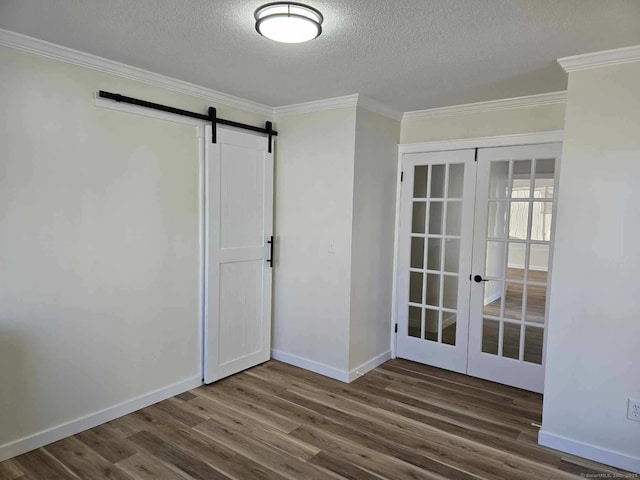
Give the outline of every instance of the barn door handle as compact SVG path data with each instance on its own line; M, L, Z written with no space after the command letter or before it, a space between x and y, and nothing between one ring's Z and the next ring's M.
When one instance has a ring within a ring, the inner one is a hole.
M273 263L274 243L274 239L273 234L267 242L269 245L270 243L270 254L268 260L267 258L267 263L268 261L270 267L273 268Z

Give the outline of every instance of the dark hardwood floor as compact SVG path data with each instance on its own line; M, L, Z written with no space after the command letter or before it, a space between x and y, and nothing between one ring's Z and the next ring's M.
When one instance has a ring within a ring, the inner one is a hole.
M398 359L392 360L348 385L274 360L211 385L204 386L0 464L0 480L156 479L194 480L237 479L435 479L573 479L585 474L609 478L623 478L625 472L540 447L536 444L537 428L530 423L541 421L542 396L536 394Z

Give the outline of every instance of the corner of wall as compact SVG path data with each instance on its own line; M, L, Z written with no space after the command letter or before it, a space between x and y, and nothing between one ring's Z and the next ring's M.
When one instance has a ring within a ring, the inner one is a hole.
M275 204L276 266L274 275L273 358L348 382L349 356L349 317L351 270L353 207L353 178L355 151L356 105L299 113L288 113L278 119L279 139L275 162Z
M356 126L353 205L351 281L349 349L349 364L352 376L362 374L390 358L390 339L394 226L395 222L395 201L397 150L400 131L400 121L358 107Z
M640 187L640 165L637 160L640 155L640 97L637 86L640 82L640 56L635 61L611 65L594 64L592 68L569 73L569 86L553 261L553 279L550 295L542 429L539 440L543 445L640 473L640 424L627 419L628 399L640 398L637 370L638 339L640 334L638 318L638 298L640 294L637 273L640 257L637 247L640 211L634 195ZM595 53L592 58L600 60Z

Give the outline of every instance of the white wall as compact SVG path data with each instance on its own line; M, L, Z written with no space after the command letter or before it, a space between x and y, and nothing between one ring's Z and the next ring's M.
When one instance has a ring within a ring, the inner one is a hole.
M564 104L551 104L540 106L508 109L504 110L467 113L426 119L402 120L400 144L450 140L469 138L562 130L564 122Z
M274 271L274 310L273 341L274 357L346 381L353 380L358 368L368 369L377 362L388 358L390 347L392 272L397 156L400 123L362 108L349 107L281 117L277 122L279 136L276 157L276 267Z
M199 259L198 140L194 128L94 107L94 92L103 89L206 112L204 101L0 46L0 111L3 119L0 140L0 456L9 451L7 444L179 382L200 379L198 295ZM222 107L219 114L241 121L258 121L254 116Z
M391 305L393 270L393 249L395 218L395 204L397 173L397 145L399 141L400 122L368 111L362 108L357 108L353 209L353 237L352 241L350 335L349 368L353 369L390 350Z
M553 280L549 310L550 320L547 349L543 425L540 439L543 443L609 463L640 473L640 423L626 420L627 398L640 399L640 377L638 367L640 347L640 283L637 278L640 267L640 204L638 197L640 182L640 62L570 73L559 201L553 267Z
M549 253L549 248L543 245L531 244L530 249L529 269L539 271L548 271ZM510 268L516 268L520 269L524 268L526 260L526 246L523 244L511 243L509 247L508 266Z
M356 107L350 107L283 117L277 120L278 140L275 163L275 211L276 259L274 274L273 348L277 356L279 352L286 354L285 360L293 361L297 358L317 364L321 367L342 372L347 370L349 365L349 332L355 140L356 122ZM335 252L329 252L331 243Z

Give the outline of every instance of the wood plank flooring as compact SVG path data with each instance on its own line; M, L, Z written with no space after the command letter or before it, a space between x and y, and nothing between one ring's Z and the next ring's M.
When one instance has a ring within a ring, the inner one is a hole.
M524 348L524 360L531 363L542 364L542 358L544 330L532 327L526 327L524 340L524 344L520 346L521 326L516 323L506 323L504 327L502 343L504 357L518 359L520 354L520 348ZM527 306L525 315L526 321L540 324L544 323L546 304L546 286L534 285L527 285ZM504 317L518 321L522 319L522 312L524 289L522 284L508 283L504 300ZM499 339L499 323L491 320L483 320L483 327L482 352L497 354ZM500 298L484 306L483 314L501 317L501 306L503 299ZM536 271L530 270L529 275L530 281L547 283L547 272ZM508 279L524 280L524 270L520 269L508 268ZM443 330L443 338L446 331Z
M191 391L0 464L0 480L111 479L123 480L308 479L437 479L476 480L573 479L582 474L607 474L607 478L624 478L625 472L537 446L537 430L530 422L541 422L541 396L536 394L398 359L392 360L349 385L275 361L271 361L230 378Z
M546 308L546 287L538 285L528 285L527 300L526 320L530 322L540 323L544 323L545 312ZM522 320L523 290L523 284L507 283L504 311L504 317L516 320ZM498 299L484 306L484 315L500 316L502 298ZM529 271L529 281L547 283L547 272L533 271ZM524 270L520 269L508 268L508 278L524 280Z

